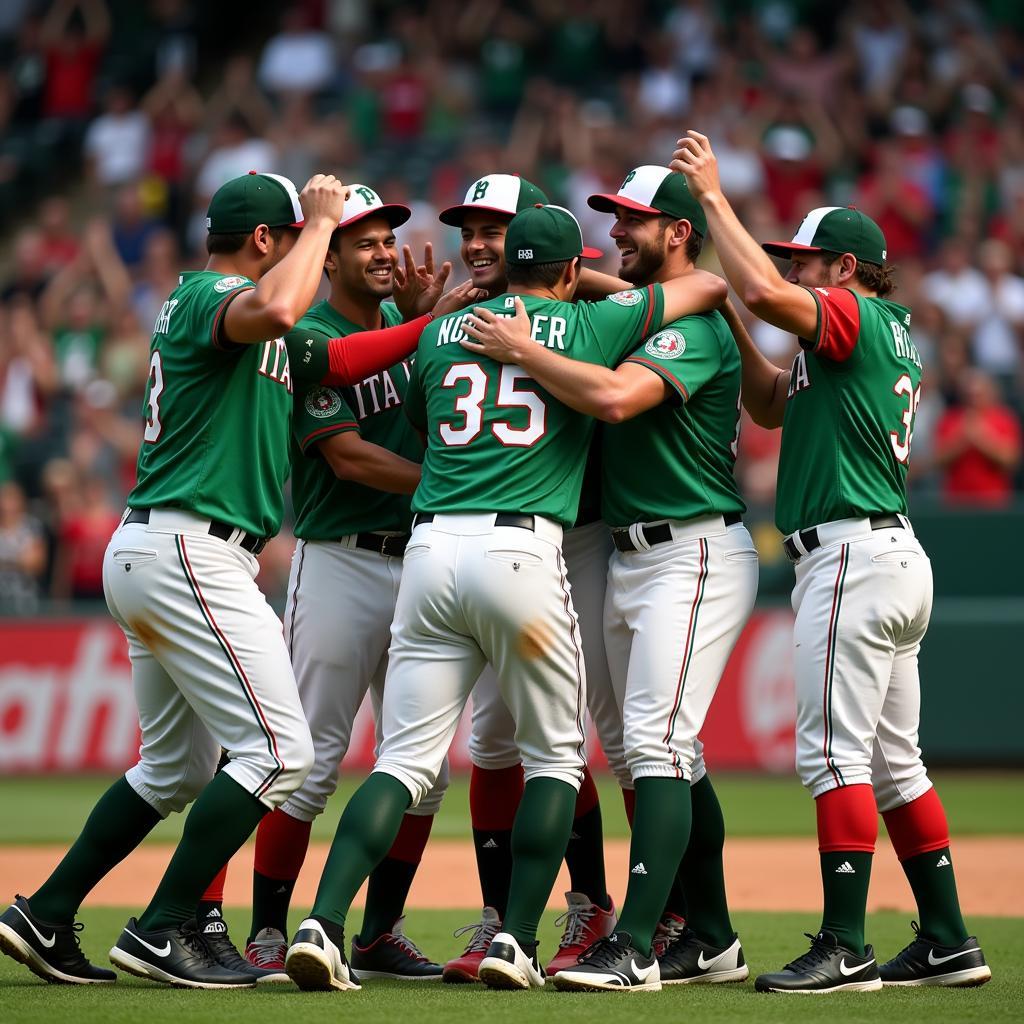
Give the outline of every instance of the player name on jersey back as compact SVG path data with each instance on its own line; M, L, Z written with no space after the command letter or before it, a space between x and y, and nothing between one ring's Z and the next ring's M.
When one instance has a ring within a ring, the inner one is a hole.
M548 348L565 352L565 339L568 323L565 317L534 312L530 317L531 321L531 339ZM437 347L449 344L457 344L467 337L462 329L462 325L471 312L457 314L440 322L437 339L435 343ZM497 316L504 318L514 317L515 312L497 311Z

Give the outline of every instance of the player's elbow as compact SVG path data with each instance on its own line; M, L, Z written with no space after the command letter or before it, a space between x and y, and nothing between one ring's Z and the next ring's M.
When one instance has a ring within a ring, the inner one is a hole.
M263 318L272 337L280 337L292 330L298 319L293 309L287 303L273 302L263 308Z
M773 281L763 278L756 278L745 283L740 290L740 297L745 306L752 312L759 317L771 312L776 303L778 291Z
M600 401L595 411L596 418L610 424L619 424L630 418L630 413L622 395L610 395Z

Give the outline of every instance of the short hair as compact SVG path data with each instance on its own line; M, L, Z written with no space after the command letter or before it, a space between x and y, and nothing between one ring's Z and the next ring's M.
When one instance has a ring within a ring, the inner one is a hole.
M691 224L691 231L686 241L685 256L689 262L695 263L701 253L705 237ZM659 228L662 232L676 223L680 218L676 218L663 214L659 214Z
M890 264L877 264L858 260L855 275L858 282L866 289L874 293L881 298L886 298L896 290L897 285L894 279L895 267ZM825 266L831 266L841 257L841 253L822 250L821 255Z
M570 259L561 261L523 265L513 264L506 264L507 279L509 284L528 286L534 286L553 287L563 276L566 268L573 261Z
M209 255L231 255L240 251L253 232L214 233L208 233L206 241L206 248ZM269 227L269 234L275 243L279 243L287 230L288 226Z

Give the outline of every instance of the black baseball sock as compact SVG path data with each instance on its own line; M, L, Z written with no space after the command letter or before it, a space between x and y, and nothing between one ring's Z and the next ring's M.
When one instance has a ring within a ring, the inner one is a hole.
M709 776L705 776L690 788L692 815L690 839L682 861L680 873L686 897L685 903L687 923L703 941L720 948L731 945L735 933L730 920L726 896L723 861L725 829L721 808Z
M492 907L497 911L500 918L504 919L506 911L512 872L512 830L479 829L473 828L474 849L484 905Z
M572 891L585 894L594 903L604 910L610 909L610 899L607 892L604 859L602 818L600 804L596 802L588 811L574 818L569 842L566 851L565 859L569 872Z

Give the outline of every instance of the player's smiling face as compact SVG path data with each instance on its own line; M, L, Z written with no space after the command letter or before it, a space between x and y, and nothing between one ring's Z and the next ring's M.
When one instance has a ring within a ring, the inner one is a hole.
M384 217L367 217L341 232L336 251L340 283L349 293L369 295L382 300L392 294L394 282L394 268L397 263L397 247L394 231Z
M460 253L463 261L469 271L474 285L487 291L490 296L498 295L505 290L507 284L504 257L504 240L510 218L486 211L466 212L461 229L462 242Z
M609 233L619 251L621 260L620 277L635 284L644 285L652 282L663 264L665 257L665 230L661 227L659 215L646 214L621 206L615 206L615 221Z

